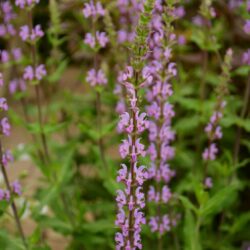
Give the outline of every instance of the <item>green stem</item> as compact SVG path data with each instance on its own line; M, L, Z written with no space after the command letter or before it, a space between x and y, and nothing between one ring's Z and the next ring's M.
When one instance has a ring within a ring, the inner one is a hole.
M249 108L250 90L250 74L249 72L248 79L246 85L246 87L244 93L245 93L244 97L243 106L241 111L240 118L243 119L246 117L247 113L247 112ZM240 142L242 134L242 128L238 126L237 130L235 143L234 148L233 161L234 169L236 165L237 165L239 156L240 146ZM236 178L236 171L234 171L233 174L233 178Z

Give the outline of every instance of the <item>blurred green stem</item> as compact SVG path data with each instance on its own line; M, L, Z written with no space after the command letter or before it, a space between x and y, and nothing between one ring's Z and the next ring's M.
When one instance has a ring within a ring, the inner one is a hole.
M103 140L102 131L102 110L101 99L101 95L99 91L96 91L96 102L97 118L97 122L99 137L98 142L101 158L103 164L106 170L108 167L107 162L105 156L105 152Z
M39 85L36 84L35 87L36 98L36 102L38 113L38 120L40 128L40 135L43 147L44 154L47 161L48 163L50 160L49 153L46 136L44 132L43 122L42 117L41 102ZM35 43L32 43L31 45L31 49L32 61L33 71L35 71L37 63L36 58L36 47ZM32 10L29 10L28 13L28 19L29 29L31 30L33 29L33 25Z
M250 90L250 73L249 73L244 93L245 93L243 102L243 106L240 114L240 118L243 119L246 117L249 108ZM233 163L234 169L238 163L239 157L240 146L240 142L242 134L242 128L239 126L238 125L236 136L234 147L233 159ZM237 174L235 170L233 173L233 178L236 178Z

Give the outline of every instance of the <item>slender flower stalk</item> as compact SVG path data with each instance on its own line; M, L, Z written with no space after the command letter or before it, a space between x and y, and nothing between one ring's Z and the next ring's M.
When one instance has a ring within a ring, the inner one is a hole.
M211 188L213 185L212 178L207 176L208 172L208 166L209 162L214 161L216 158L219 151L217 146L216 141L220 140L223 136L221 127L219 124L223 116L223 111L226 105L225 96L228 92L227 84L230 79L230 73L232 57L232 50L229 48L225 56L224 62L222 66L223 71L221 77L221 82L217 90L217 99L215 107L212 115L209 122L205 128L205 132L208 138L208 146L203 150L202 157L204 161L204 186L207 188Z
M29 82L35 86L36 101L38 116L38 120L40 128L40 136L43 147L44 160L48 163L50 159L49 154L46 135L45 136L44 130L42 110L40 87L39 82L45 77L47 73L44 65L42 64L38 65L37 60L36 45L39 39L45 35L41 28L41 25L37 25L33 28L33 21L32 12L35 5L39 3L39 0L30 1L20 0L16 0L15 4L20 8L25 10L27 13L27 21L28 25L23 25L25 26L20 27L19 35L22 40L23 41L29 44L31 53L31 58L32 64L27 66L24 71L23 75L23 79Z
M172 194L168 185L175 173L170 167L168 162L174 157L175 151L170 144L175 138L175 134L171 127L171 121L175 114L173 106L169 101L169 97L173 94L171 83L171 79L177 75L175 63L171 61L172 55L172 48L177 38L173 32L172 22L176 19L175 10L173 4L162 1L157 1L154 8L153 16L150 27L151 31L148 40L150 51L148 54L148 63L144 70L144 74L151 74L153 78L152 82L148 85L147 98L150 105L147 108L147 112L150 118L149 125L149 137L150 145L148 149L148 153L151 161L149 171L149 178L151 182L148 193L148 201L155 204L155 214L151 214L149 221L149 225L152 232L159 232L158 249L163 249L162 236L165 232L170 231L171 226L173 226L172 220L165 208L172 196Z
M102 109L101 94L103 86L107 85L107 79L104 72L99 66L98 54L99 50L106 47L109 40L105 32L99 31L97 29L97 22L99 18L104 16L106 11L105 10L100 2L95 3L95 2L91 0L89 3L84 3L83 14L85 18L91 18L92 29L92 33L88 33L85 35L84 42L87 45L93 50L94 56L94 67L88 71L87 75L86 80L94 89L96 93L96 101L97 119L97 123L99 135L98 143L102 162L107 169L107 164L105 154L102 132Z

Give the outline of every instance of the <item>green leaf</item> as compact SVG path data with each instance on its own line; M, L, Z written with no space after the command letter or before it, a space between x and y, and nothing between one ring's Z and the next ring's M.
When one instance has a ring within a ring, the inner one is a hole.
M65 128L68 124L67 122L62 122L64 123L50 124L44 124L43 127L43 131L39 123L35 123L27 124L26 126L29 132L33 133L34 134L40 134L42 131L45 134L49 134L60 131L61 130Z
M184 250L201 250L199 240L198 233L196 228L194 215L192 213L189 209L185 209L184 225L183 230L184 246Z
M215 214L220 212L231 204L233 203L236 198L236 196L237 186L233 185L231 185L220 190L213 196L204 204L200 207L200 215L203 217L211 216L211 214Z
M66 59L64 60L60 63L55 71L56 72L53 72L49 77L48 75L48 79L47 77L48 81L53 83L58 81L61 77L68 64L68 60Z
M187 209L194 211L196 214L198 210L197 209L188 198L184 197L186 196L179 195L178 198L182 203L186 210Z

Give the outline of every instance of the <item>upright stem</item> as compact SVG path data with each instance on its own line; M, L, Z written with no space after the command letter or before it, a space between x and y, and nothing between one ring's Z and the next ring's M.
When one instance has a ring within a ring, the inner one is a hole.
M49 153L48 149L46 136L44 132L43 122L42 117L41 105L40 90L39 85L35 85L36 101L37 108L38 112L38 118L40 129L40 135L43 147L44 154L47 161L49 162L50 160ZM32 59L33 69L35 72L37 62L36 55L36 48L35 44L31 44L31 49ZM33 26L32 11L31 9L28 13L28 19L29 29L32 30Z
M105 151L104 146L102 135L102 110L101 95L99 91L97 89L96 92L96 101L97 119L97 124L99 135L98 144L101 157L101 159L106 170L107 170L108 166L105 155ZM97 52L95 52L94 57L94 68L97 72L98 62L98 56ZM94 37L96 33L96 19L93 19L92 22L92 28L94 35L93 33Z
M129 223L129 241L131 245L131 249L132 248L134 247L133 242L134 244L134 215L134 207L133 209L129 211L129 215L128 219ZM131 181L131 191L130 191L133 198L135 197L135 178L134 167L135 163L132 157L131 156L130 163L130 172L132 180ZM137 130L136 117L136 113L134 109L132 109L133 128L132 139L132 147L135 145L137 137ZM137 91L136 89L138 84L139 78L138 72L135 72L135 98L137 98Z
M250 91L250 73L249 73L246 85L244 98L243 105L240 116L242 118L240 119L244 119L247 113L249 107ZM240 127L238 127L237 130L235 143L234 148L233 161L234 169L236 165L238 163L238 159L240 147L240 143L242 132L242 128ZM234 171L233 176L235 179L236 175L236 171Z
M40 95L40 90L38 85L35 85L36 98L38 113L38 118L40 129L40 134L44 151L46 158L46 159L48 162L50 161L49 152L47 144L47 141L46 136L44 132L42 116L41 104Z
M96 100L97 118L97 123L99 135L99 137L98 141L99 147L101 158L102 161L105 168L107 169L107 164L105 156L105 152L103 140L102 135L102 116L101 118L102 113L101 96L99 91L96 91Z
M0 140L0 162L1 168L5 183L6 186L11 195L11 206L14 216L15 222L17 226L18 230L23 242L24 247L28 250L29 249L26 240L23 230L18 214L15 202L14 203L14 199L12 199L12 191L8 177L5 167L3 164L2 157L3 159L2 145Z
M200 97L201 101L204 101L205 97L206 83L207 68L208 64L208 53L209 52L205 51L203 53L203 62L202 79L200 89Z

